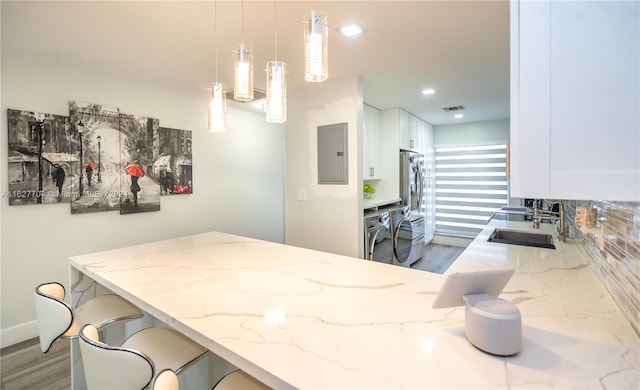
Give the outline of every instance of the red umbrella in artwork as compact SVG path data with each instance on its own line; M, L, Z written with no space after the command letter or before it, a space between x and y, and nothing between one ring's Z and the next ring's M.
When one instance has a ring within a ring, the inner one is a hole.
M144 176L144 171L140 165L136 164L130 164L124 169L126 173L127 171L127 175L140 177Z
M145 176L145 173L141 166L136 164L131 164L127 166L126 166L125 170L128 175L141 177Z
M85 164L85 168L89 167L93 169L97 168L96 167L96 164L92 162L89 162Z

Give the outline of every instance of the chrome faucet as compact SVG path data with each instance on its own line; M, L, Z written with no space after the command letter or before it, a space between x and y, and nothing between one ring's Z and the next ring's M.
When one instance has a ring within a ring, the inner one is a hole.
M533 224L533 228L536 229L540 228L540 223L544 220L557 221L556 226L558 234L558 240L564 242L566 241L567 231L567 227L565 221L564 201L558 201L559 207L559 211L557 215L551 212L542 210L538 207L537 200L534 206Z

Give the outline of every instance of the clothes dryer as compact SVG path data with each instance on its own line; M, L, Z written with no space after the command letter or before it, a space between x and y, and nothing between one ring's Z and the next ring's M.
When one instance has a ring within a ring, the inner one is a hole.
M416 222L411 220L412 212L410 205L388 207L385 209L390 214L390 230L389 232L392 245L392 255L390 259L391 264L408 267L413 263L421 258L424 238L424 233L420 230L420 226Z
M365 259L372 260L380 262L389 263L392 255L392 245L389 230L390 230L389 215L389 211L377 211L364 214L364 231Z

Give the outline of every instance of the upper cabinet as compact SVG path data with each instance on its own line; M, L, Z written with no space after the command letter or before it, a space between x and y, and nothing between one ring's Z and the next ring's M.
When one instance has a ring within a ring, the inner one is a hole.
M409 150L415 150L415 142L412 138L411 127L411 114L401 109L394 109L390 111L392 111L394 117L397 116L397 122L400 145L400 149Z
M409 150L425 154L428 149L428 141L429 137L427 133L434 130L431 125L410 113L402 109L397 108L383 111L383 126L386 130L399 135L399 149Z
M640 3L636 1L582 1L578 2L542 1L511 1L511 196L534 198L582 199L640 201Z
M410 128L409 137L409 143L410 149L424 154L424 145L425 131L424 124L425 122L413 115L410 115L409 122L409 130Z
M382 138L381 111L366 104L365 103L363 113L363 180L381 179L382 173L381 164L382 142Z
M435 164L434 137L434 126L422 120L420 125L422 134L421 141L422 151L425 155L424 160L424 174L425 184L424 188L426 201L425 204L426 211L425 226L426 230L425 235L426 242L430 242L433 238L435 233Z
M415 141L412 137L411 128L411 119L412 115L403 109L395 108L393 109L384 110L382 115L383 117L382 121L385 131L395 134L399 137L399 149L410 150L416 151L416 146Z
M410 116L410 143L414 146L410 149L426 155L427 155L433 147L434 129L432 125L417 117L412 114Z

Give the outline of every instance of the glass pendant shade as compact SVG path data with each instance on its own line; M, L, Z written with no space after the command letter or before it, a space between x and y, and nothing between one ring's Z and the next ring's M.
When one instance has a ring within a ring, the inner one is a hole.
M209 131L217 133L224 132L226 131L226 101L225 88L224 84L215 82L211 88L211 98L209 107L208 126Z
M318 11L310 11L305 14L303 21L305 25L304 33L305 53L305 80L312 82L321 82L327 79L328 75L328 19L326 14Z
M253 66L253 48L249 45L243 43L236 46L235 52L235 78L234 99L240 101L250 101L254 99Z
M267 80L266 103L266 121L272 123L282 123L286 121L287 114L286 107L287 102L286 87L286 63L278 61L269 61L267 64Z

